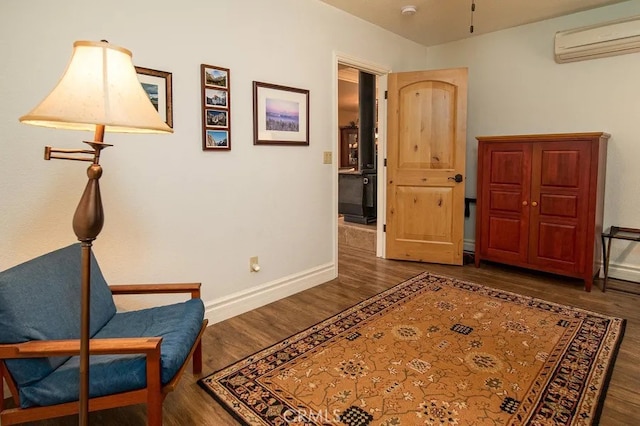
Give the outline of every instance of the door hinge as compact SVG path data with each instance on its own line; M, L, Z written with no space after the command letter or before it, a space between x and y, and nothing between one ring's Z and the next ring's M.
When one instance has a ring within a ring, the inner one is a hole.
M383 224L383 232L386 232L386 224Z
M384 97L384 99L388 99L388 92L389 91L385 90Z
M387 158L384 158L383 163L384 167L388 166L387 165Z

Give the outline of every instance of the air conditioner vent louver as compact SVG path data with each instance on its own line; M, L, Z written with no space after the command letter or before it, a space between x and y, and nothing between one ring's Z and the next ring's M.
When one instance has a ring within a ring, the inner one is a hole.
M562 63L591 59L636 52L640 51L640 15L637 16L571 30L557 32L555 36L555 62Z

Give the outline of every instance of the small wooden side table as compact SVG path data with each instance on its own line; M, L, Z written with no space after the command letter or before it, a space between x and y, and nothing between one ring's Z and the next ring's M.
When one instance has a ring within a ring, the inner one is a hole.
M613 239L623 240L635 242L640 242L640 229L612 226L602 234L603 259L604 269L604 279L602 288L602 292L606 292L608 278L609 266L611 247L611 243ZM608 238L606 245L604 240Z

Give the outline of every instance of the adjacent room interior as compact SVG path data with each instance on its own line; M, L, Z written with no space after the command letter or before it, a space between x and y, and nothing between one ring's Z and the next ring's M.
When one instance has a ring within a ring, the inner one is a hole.
M635 162L640 155L640 0L395 1L311 0L134 1L25 0L0 2L0 99L0 177L0 381L0 424L80 425L405 424L513 424L518 419L559 424L637 424L640 419L639 377L640 199L633 194L640 178ZM93 52L76 63L84 47Z
M341 248L355 247L376 254L377 178L378 103L377 76L338 62L338 145L336 149L338 165L338 243Z

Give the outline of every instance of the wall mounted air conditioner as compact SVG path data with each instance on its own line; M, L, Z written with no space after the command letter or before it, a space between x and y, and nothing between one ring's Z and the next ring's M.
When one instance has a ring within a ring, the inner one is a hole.
M555 36L555 62L563 63L631 53L640 51L640 15L632 17L565 31L557 32Z

